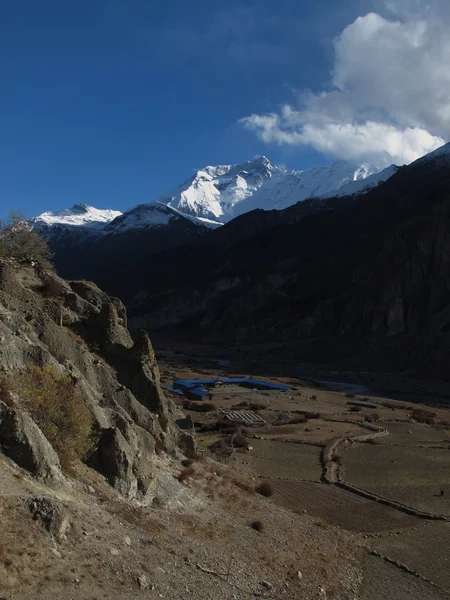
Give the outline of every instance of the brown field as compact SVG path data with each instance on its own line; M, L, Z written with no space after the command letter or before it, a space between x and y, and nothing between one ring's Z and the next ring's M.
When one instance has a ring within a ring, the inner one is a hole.
M317 483L278 480L274 479L270 481L274 489L274 500L283 506L292 510L299 511L305 510L310 515L322 519L327 523L352 531L366 533L375 533L403 529L417 525L420 521L416 518L405 514L383 505L371 501L333 486Z
M290 365L283 360L267 360L265 343L259 354L256 347L228 348L229 354L217 354L215 348L186 348L186 353L197 353L198 359L182 357L172 350L161 364L165 383L177 378L249 376L292 385L293 389L286 393L262 393L231 386L213 390L210 401L219 408L228 408L243 401L265 405L259 414L267 421L267 426L249 429L248 436L253 449L248 452L235 452L226 463L251 476L268 479L275 493L267 500L299 513L307 512L322 530L334 525L356 534L375 534L381 536L365 541L377 550L435 582L441 589L368 553L364 560L364 585L359 597L363 600L442 600L449 598L450 524L421 519L331 485L321 483L320 447L308 444L325 444L332 439L365 434L369 431L361 426L368 413L377 413L377 424L388 429L389 435L366 443L347 446L339 455L344 480L374 493L424 511L450 515L450 431L411 421L412 406L423 399L442 420L450 421L450 411L433 405L449 403L447 384L431 383L387 374L326 372L312 368L305 371L294 362ZM305 424L273 425L280 412L303 411L320 413L319 419L311 419ZM375 409L350 410L349 402L366 398L380 405ZM204 448L222 436L217 432L197 434L198 447ZM217 422L218 413L190 413L197 424ZM229 358L233 368L224 369L212 358ZM331 392L321 381L340 381L342 385ZM339 423L330 419L348 420L352 423ZM371 391L362 392L363 386L354 384L365 384ZM175 397L176 404L181 404L184 397ZM262 439L252 438L255 433Z
M260 435L269 440L272 439L283 438L295 440L299 440L316 443L325 444L331 439L337 437L355 436L365 434L369 431L357 424L326 421L322 419L310 419L307 423L303 424L275 426L271 426L268 428L258 428L251 431Z
M450 441L449 433L450 432L423 424L409 422L405 423L395 422L388 422L383 424L389 430L389 435L381 440L380 443L390 445L438 445L444 442Z
M433 485L427 484L422 485L384 486L365 486L365 489L381 496L401 503L423 511L450 516L450 484ZM440 495L441 490L444 491L444 496Z
M320 481L322 470L320 459L321 448L300 444L252 439L251 441L252 451L247 455L250 467L254 474L266 478L277 478L294 480L298 481L305 480L309 480Z
M416 530L412 530L400 536L386 537L373 542L374 548L384 555L396 560L419 573L438 585L450 593L450 570L449 566L450 554L450 523L435 522L425 524Z
M358 486L364 487L369 486L430 485L432 490L436 486L440 486L444 484L450 484L450 452L445 449L406 447L398 447L364 444L358 444L347 450L343 455L343 459L345 466L345 480ZM384 440L388 438L380 438Z
M363 588L361 592L361 600L448 600L448 595L444 592L436 589L435 587L415 576L402 571L394 566L375 556L367 555L364 567L364 579Z

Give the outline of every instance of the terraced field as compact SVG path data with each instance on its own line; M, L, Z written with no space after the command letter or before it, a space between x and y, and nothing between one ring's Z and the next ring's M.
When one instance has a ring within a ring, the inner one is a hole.
M322 470L320 459L321 448L302 444L264 440L251 439L251 444L253 448L249 455L249 464L255 475L266 478L276 478L287 479L297 481L307 480L320 481Z
M432 491L434 485L438 487L445 484L450 484L450 451L443 449L408 447L398 447L364 444L359 444L347 449L343 455L345 467L345 480L360 487L372 486L429 485Z
M436 428L424 424L405 422L406 423L396 422L387 422L383 424L389 432L389 436L382 440L382 444L391 445L399 444L400 445L439 445L443 443L450 442L450 431Z
M364 568L364 581L361 593L361 600L448 600L448 595L444 592L415 576L404 572L392 565L375 556L367 555Z
M364 498L333 486L325 484L272 479L270 482L274 490L273 499L282 506L295 511L305 511L310 515L322 519L327 523L341 527L351 531L366 533L375 533L409 528L422 523L418 519L381 504L373 502Z
M433 582L450 594L450 523L434 522L432 523L425 523L417 529L407 532L400 536L389 537L378 540L373 543L374 548L384 555L396 560L414 570Z

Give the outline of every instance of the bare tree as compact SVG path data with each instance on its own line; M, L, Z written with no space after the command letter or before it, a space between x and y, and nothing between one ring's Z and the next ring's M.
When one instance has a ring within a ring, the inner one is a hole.
M50 268L52 255L45 239L36 231L32 229L22 213L17 211L10 211L7 221L0 221L0 256L4 256L26 261L33 261L43 268Z

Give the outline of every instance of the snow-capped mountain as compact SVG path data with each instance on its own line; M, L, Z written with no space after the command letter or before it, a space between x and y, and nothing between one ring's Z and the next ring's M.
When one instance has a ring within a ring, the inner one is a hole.
M281 210L307 198L336 195L336 191L349 184L362 181L375 175L381 174L377 182L383 181L393 173L389 170L383 178L379 169L366 164L356 167L344 161L339 161L327 166L319 167L303 171L291 171L280 168L272 163L264 156L239 165L231 165L209 166L196 172L193 176L181 185L160 197L159 201L185 214L224 223L240 215L255 209ZM360 193L365 188L362 186L349 193Z
M398 169L394 165L382 171L367 164L356 166L342 160L326 166L300 171L282 169L272 163L264 156L236 165L207 166L197 171L191 178L153 202L140 205L122 214L118 211L98 209L84 204L77 204L71 208L53 212L47 212L29 220L31 225L39 229L49 238L64 238L71 236L79 240L87 236L114 235L133 230L167 227L171 222L187 220L203 228L216 228L238 216L255 209L272 210L281 210L308 198L319 197L324 198L362 193L384 181Z
M30 219L29 221L33 226L44 230L56 227L75 228L80 228L93 232L101 230L109 223L122 214L120 211L105 209L100 209L84 204L77 204L70 208L52 212L52 211L45 212L38 216Z
M392 165L380 171L372 174L362 179L357 179L338 188L321 195L320 197L326 199L326 198L350 196L365 193L384 182L396 173L400 169L396 165Z
M222 224L202 217L196 217L188 214L184 214L175 208L157 201L152 203L140 205L124 213L119 216L106 226L102 231L106 234L116 234L137 229L146 229L156 227L167 226L171 222L177 220L186 220L207 228L215 228Z

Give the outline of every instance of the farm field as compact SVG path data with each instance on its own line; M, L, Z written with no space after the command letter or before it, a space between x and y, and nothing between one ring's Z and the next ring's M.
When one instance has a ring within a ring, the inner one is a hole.
M366 434L369 431L357 424L351 423L336 422L326 421L322 419L310 419L307 423L303 424L274 426L274 425L264 428L255 428L253 432L264 437L264 439L276 439L282 437L287 439L307 441L308 442L326 444L331 438ZM265 419L267 414L264 414Z
M396 560L424 576L450 594L450 523L434 522L425 524L417 529L406 532L402 535L384 538L374 541L372 545L378 551L384 555Z
M287 374L275 377L270 363L233 363L233 356L226 371L210 361L202 367L201 362L180 364L174 355L164 370L164 381L169 383L176 377L182 378L248 376L293 385L289 392L262 392L226 385L212 389L208 401L211 412L190 411L182 396L173 395L173 399L184 412L190 414L195 424L197 446L203 451L219 440L227 444L229 430L220 426L221 410L244 402L262 405L257 411L268 424L256 427L241 427L251 449L239 448L223 459L225 469L229 467L241 472L254 487L258 478L268 481L273 489L273 496L266 501L302 515L305 511L320 531L340 527L360 542L363 535L366 550L360 555L364 581L358 597L362 600L450 600L450 523L422 519L332 485L321 484L322 468L320 457L322 447L330 441L370 433L364 424L375 417L376 424L387 429L390 434L367 442L345 445L335 458L341 466L344 480L368 491L426 512L450 515L450 430L416 422L412 414L420 395L413 395L417 382L391 380L387 375L385 389L356 392L355 386L333 390L320 385L320 379L334 381L335 374L295 378ZM370 547L434 582L436 586L370 553ZM278 424L297 416L296 411L319 413L305 423ZM422 406L438 414L437 421L450 421L448 409ZM376 408L361 407L353 403L369 400L377 404ZM372 381L378 383L379 375L369 374L365 382L370 389ZM385 393L389 386L402 392L391 396ZM430 389L427 397L435 403Z
M450 431L429 426L425 424L405 422L406 423L396 422L386 422L382 424L389 431L389 435L379 442L385 445L393 445L397 444L402 445L439 445L443 443L450 442Z
M372 555L367 555L365 560L364 571L364 579L361 594L361 600L448 600L448 595L444 592L437 589L435 587L415 576L404 572L380 558Z
M322 470L320 459L320 455L321 449L318 447L292 443L252 439L251 442L253 449L248 456L249 466L255 475L265 478L277 478L294 480L298 481L305 480L309 480L320 481Z
M374 444L358 444L345 451L342 457L345 465L344 479L350 483L360 487L373 486L404 486L418 485L441 486L445 484L450 484L450 452L446 449L386 446Z
M381 496L401 503L423 511L450 516L450 484L442 484L434 485L427 484L421 485L377 486L365 486L365 489ZM442 497L440 491L445 491Z
M274 500L286 508L296 511L306 510L308 514L322 520L331 525L338 526L348 530L363 533L376 533L409 528L421 523L417 518L400 512L389 507L371 501L333 486L325 484L293 481L286 481L273 479L269 480L274 490Z

